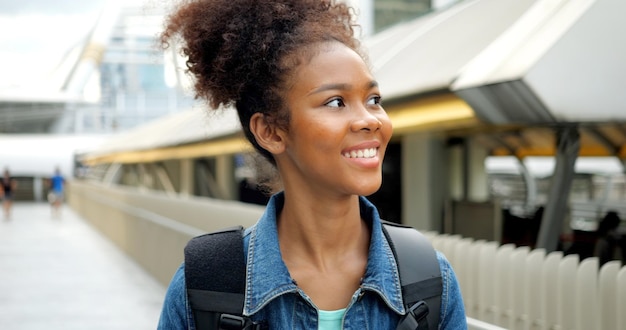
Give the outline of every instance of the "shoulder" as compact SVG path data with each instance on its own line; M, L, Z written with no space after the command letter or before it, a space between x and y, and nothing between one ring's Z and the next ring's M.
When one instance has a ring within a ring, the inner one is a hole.
M159 321L158 329L188 329L187 310L186 288L184 270L184 264L182 264L175 273L168 287L165 297Z
M437 258L439 262L441 272L443 289L441 300L440 320L441 329L467 329L466 318L463 301L459 284L454 271L451 265L443 253L436 251Z
M446 298L446 295L449 295L450 287L451 285L458 284L454 271L450 263L444 254L437 250L436 249L436 254L440 269L441 273L442 280L443 286L443 294L442 298Z
M437 250L435 250L437 259L439 263L440 268L442 273L447 272L452 270L452 267L450 263L446 257L443 253Z

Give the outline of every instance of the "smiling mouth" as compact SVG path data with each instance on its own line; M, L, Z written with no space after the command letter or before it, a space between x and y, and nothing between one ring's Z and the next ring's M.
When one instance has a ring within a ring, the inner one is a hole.
M349 158L372 158L376 156L377 154L377 148L367 148L365 149L353 150L349 152L344 152L344 157Z

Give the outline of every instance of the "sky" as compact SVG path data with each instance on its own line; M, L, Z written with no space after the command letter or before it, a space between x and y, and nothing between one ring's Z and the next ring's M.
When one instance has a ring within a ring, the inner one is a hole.
M96 20L106 0L0 0L0 92L8 89L36 83L49 75L60 62L66 53L85 38Z

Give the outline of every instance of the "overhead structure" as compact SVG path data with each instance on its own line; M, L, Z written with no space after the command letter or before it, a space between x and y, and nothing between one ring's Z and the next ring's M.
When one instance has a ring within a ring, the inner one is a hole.
M478 117L487 122L497 124L550 124L568 122L592 123L620 121L626 121L626 94L623 89L626 72L626 36L623 32L626 28L623 14L626 10L626 2L611 0L553 0L549 1L536 1L532 7L504 33L498 37L477 56L468 63L451 86L451 90L471 105Z
M437 11L408 22L390 28L364 40L364 45L368 52L376 78L386 101L398 102L439 92L449 93L451 83L466 64L479 54L497 38L514 24L533 4L535 0L468 0L459 3L445 10Z
M193 98L175 90L167 82L164 54L158 50L154 38L162 27L164 7L154 4L127 3L118 1L106 1L97 19L92 22L93 26L75 26L84 31L84 36L71 47L47 79L34 79L28 84L0 90L0 133L108 133L128 128L164 114L174 112L182 102L187 106L193 103Z
M111 1L105 8L92 30L87 33L83 41L67 52L62 62L56 69L48 81L33 83L26 86L22 86L0 91L0 133L47 133L54 132L64 117L72 117L73 113L77 108L93 102L85 98L84 89L101 59L102 52L106 46L107 38L107 31L112 30L112 23L116 18L116 7Z
M68 111L67 105L79 104L82 100L75 96L64 93L48 92L37 92L27 91L15 92L13 91L8 93L0 92L0 133L47 132L51 130L55 123L62 115Z
M556 139L550 125L560 122L580 122L581 156L615 156L626 160L626 125L615 120L626 119L626 111L621 110L626 94L618 92L626 58L624 36L615 32L623 30L617 14L626 3L612 0L506 0L467 0L450 7L393 27L363 41L384 97L385 107L394 124L395 134L424 130L444 131L451 135L474 134L493 155L514 155L521 158L531 155L556 155ZM132 142L125 146L129 150L137 150ZM548 124L530 127L531 123ZM173 140L172 146L180 144Z
M154 162L166 160L176 160L230 154L246 151L251 148L240 133L241 131L236 112L232 109L225 109L212 114L200 108L194 108L171 115L166 116L117 135L108 140L97 149L83 155L84 163L92 165L102 163L120 163L124 164Z
M565 217L575 162L580 150L580 138L578 125L590 126L583 131L589 135L611 154L624 160L626 156L621 148L592 124L622 122L626 121L626 94L622 89L626 67L626 35L618 32L626 28L621 13L626 12L626 2L607 0L586 0L572 1L563 0L559 1L538 1L517 21L478 55L468 63L451 86L452 90L469 104L482 121L493 124L556 125L556 168L551 184L549 199L542 220L538 246L551 252L556 249L561 227Z

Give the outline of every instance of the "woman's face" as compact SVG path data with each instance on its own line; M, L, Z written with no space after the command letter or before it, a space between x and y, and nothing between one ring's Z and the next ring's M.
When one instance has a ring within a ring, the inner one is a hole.
M379 189L382 180L381 167L386 147L392 134L392 125L380 102L380 92L377 84L363 60L357 53L339 42L327 42L314 45L314 54L309 61L304 61L296 70L292 78L290 88L286 93L286 103L290 116L289 129L285 133L285 152L276 159L286 188L291 185L295 188L309 187L316 193L343 195L370 195Z

